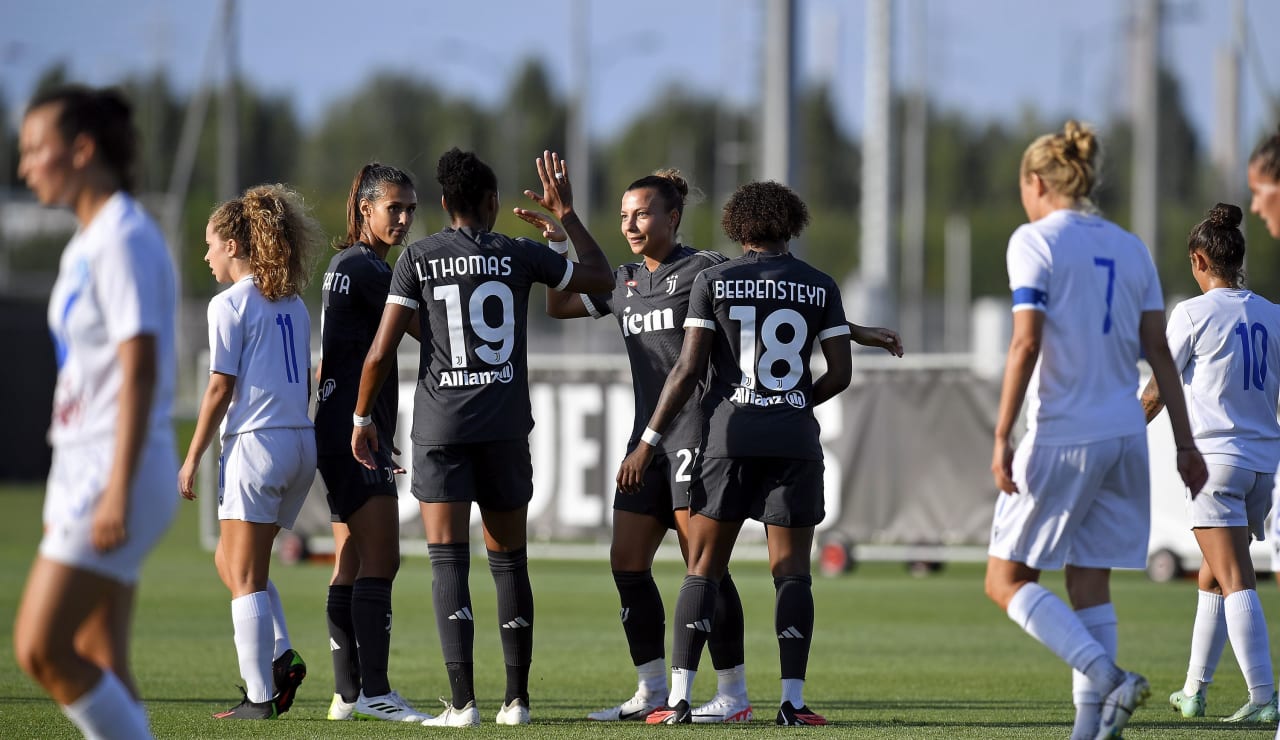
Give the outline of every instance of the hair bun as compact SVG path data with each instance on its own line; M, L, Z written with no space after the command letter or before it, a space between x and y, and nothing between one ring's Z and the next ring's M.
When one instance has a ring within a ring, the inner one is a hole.
M1243 221L1243 212L1237 205L1225 203L1217 203L1208 213L1207 220L1212 227L1222 229L1237 229Z
M690 190L689 185L678 168L664 168L653 172L654 176L660 177L671 181L673 185L682 198L688 197Z
M1068 154L1072 154L1074 158L1088 162L1092 162L1097 151L1096 137L1092 129L1071 118L1065 123L1063 133L1066 144L1065 148Z

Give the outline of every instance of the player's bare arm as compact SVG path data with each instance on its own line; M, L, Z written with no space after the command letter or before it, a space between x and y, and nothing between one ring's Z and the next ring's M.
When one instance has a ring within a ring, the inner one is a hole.
M897 357L902 357L904 353L900 336L896 331L886 328L860 326L851 322L847 322L850 329L849 339L862 346L873 347L878 347Z
M580 294L564 291L560 291L548 286L546 294L546 314L552 318L561 319L583 318L590 315ZM517 207L512 210L516 216L539 229L550 245L558 243L565 243L563 249L567 249L568 235L553 218L541 212Z
M1013 329L1002 386L1001 398L994 436L993 458L991 468L997 488L1004 493L1017 493L1018 489L1012 478L1013 449L1010 442L1013 427L1022 407L1028 385L1040 352L1045 317L1043 312L1035 310L1023 310L1014 313Z
M379 326L363 365L360 382L359 393L354 412L355 416L365 417L371 415L374 402L389 372L400 342L417 313L414 309L395 303L388 303L384 308ZM379 449L376 426L371 423L366 425L353 427L352 442L352 452L356 459L367 468L376 469L377 465L373 453Z
M814 381L813 390L813 402L815 406L823 403L836 395L849 386L852 376L852 355L849 343L842 335L823 340L820 346L826 362L826 372Z
M91 533L92 544L99 551L109 551L123 544L128 535L125 526L129 509L129 494L137 469L139 456L148 434L148 424L158 376L156 337L150 333L127 339L117 347L117 356L121 369L122 383L119 393L119 413L116 420L116 435L114 455L110 476L93 514Z
M1170 392L1165 394L1164 403L1168 411L1177 450L1177 464L1180 475L1194 497L1207 481L1208 473L1205 463L1196 446L1187 413L1185 397L1181 392ZM1140 318L1139 337L1144 353L1153 371L1153 382L1168 389L1180 389L1180 374L1174 363L1167 343L1164 311L1145 311Z
M686 328L680 356L677 361L670 376L664 385L655 409L646 428L659 434L663 433L686 403L696 389L698 380L705 375L715 334L714 330L696 327ZM634 449L624 460L617 475L618 489L625 493L638 492L645 471L651 459L654 445L642 438Z
M613 272L604 253L573 209L572 200L572 191L566 162L556 152L544 151L543 156L534 161L543 187L543 194L539 195L529 190L525 191L526 196L553 214L560 222L575 246L578 261L565 291L577 293L601 293L611 290L613 286Z
M1141 395L1140 399L1144 412L1146 423L1150 423L1164 409L1164 403L1161 397L1158 384L1154 375L1149 380Z
M210 373L209 381L199 409L196 428L185 460L179 472L178 486L180 494L188 500L195 500L194 481L202 456L209 446L218 427L227 412L234 394L236 380L235 376L214 371Z

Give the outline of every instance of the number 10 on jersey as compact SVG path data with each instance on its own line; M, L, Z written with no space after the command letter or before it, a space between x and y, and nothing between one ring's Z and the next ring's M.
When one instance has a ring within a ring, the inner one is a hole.
M1251 326L1241 321L1235 328L1235 333L1240 337L1243 360L1243 389L1247 391L1252 388L1263 391L1267 372L1268 335L1266 326L1255 322Z

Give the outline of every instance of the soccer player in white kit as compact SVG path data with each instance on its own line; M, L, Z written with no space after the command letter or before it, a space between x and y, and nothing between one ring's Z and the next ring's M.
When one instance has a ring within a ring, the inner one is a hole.
M1150 522L1148 458L1136 363L1142 350L1162 387L1177 388L1179 377L1166 344L1162 292L1149 252L1139 239L1094 213L1089 198L1095 179L1097 143L1091 130L1069 120L1061 133L1041 135L1025 151L1019 173L1022 204L1029 220L1010 239L1007 260L1013 299L1014 322L995 433L992 470L999 491L990 542L985 591L1021 627L1073 667L1073 695L1077 709L1072 738L1117 738L1133 711L1150 693L1146 679L1115 665L1116 619L1108 588L1111 567L1144 567ZM1207 474L1191 434L1183 396L1173 391L1166 400L1178 449L1178 470L1193 492L1199 491ZM1041 570L1064 568L1071 607L1038 583ZM1025 398L1029 430L1014 454L1009 439Z
M15 618L14 641L17 663L47 691L86 738L151 738L148 721L127 662L137 579L142 561L168 528L177 506L170 486L177 466L170 416L174 393L176 289L173 265L158 227L131 196L137 143L128 102L115 91L66 86L41 94L29 105L20 129L18 172L41 204L71 208L80 226L62 254L47 313L59 365L49 437L54 450L43 515L45 531Z
M1278 720L1266 622L1258 595L1249 547L1252 536L1262 540L1280 453L1280 423L1275 412L1280 391L1280 307L1244 288L1245 241L1239 227L1244 213L1237 206L1219 203L1191 232L1188 243L1192 273L1204 294L1178 304L1170 315L1167 334L1175 365L1180 369L1197 445L1208 463L1209 477L1203 492L1188 501L1192 530L1204 556L1199 575L1199 592L1186 685L1170 695L1170 704L1187 718L1205 716L1206 691L1229 636L1250 693L1243 707L1222 721L1276 724ZM1149 423L1162 409L1160 389L1153 379L1141 396Z
M309 258L324 240L319 226L307 213L300 195L279 185L257 186L215 208L206 229L207 259L216 281L233 285L210 300L208 315L211 359L209 384L202 400L194 435L177 481L183 497L194 499L194 481L202 456L221 423L218 508L220 535L215 555L217 572L230 591L235 644L246 695L240 704L214 717L232 719L272 719L290 708L306 665L292 648L278 592L268 578L272 544L281 527L291 529L316 473L316 441L308 411L310 392L310 319L300 295L308 276Z

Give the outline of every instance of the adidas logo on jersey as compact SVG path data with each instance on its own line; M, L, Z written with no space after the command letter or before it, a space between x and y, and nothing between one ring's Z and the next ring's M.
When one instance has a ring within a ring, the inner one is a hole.
M501 625L501 629L516 629L530 626L530 623L523 618L518 616L514 619Z
M692 629L709 633L711 630L711 621L708 619L700 619L692 623L687 623L685 627Z
M341 648L339 644L331 637L329 641L330 647L331 652L340 650Z
M514 375L512 364L508 363L495 370L488 370L475 372L462 370L448 371L441 373L438 380L439 387L469 387L489 385L498 382L505 384L512 382Z
M624 623L627 621L630 612L630 608L624 607L620 609L620 621Z
M803 639L805 636L793 626L790 626L778 634L778 639Z
M449 620L470 621L474 621L472 613L469 607L464 607L448 617Z
M620 321L624 336L630 336L652 331L671 330L675 329L674 310L669 308L642 313L634 312L628 307L624 311Z

